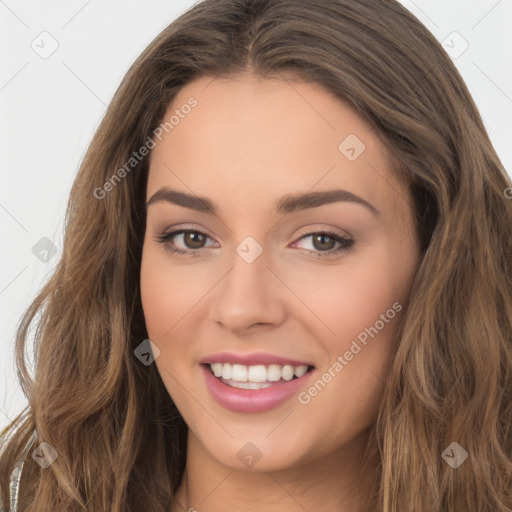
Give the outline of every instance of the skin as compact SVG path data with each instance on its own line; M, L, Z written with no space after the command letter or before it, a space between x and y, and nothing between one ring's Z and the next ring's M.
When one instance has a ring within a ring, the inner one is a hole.
M385 144L358 114L317 84L281 79L264 79L248 74L228 79L202 78L183 87L169 108L165 120L192 95L199 104L157 143L151 154L146 199L163 186L207 197L218 206L218 215L209 215L163 201L149 205L141 268L141 294L148 335L161 352L155 362L166 388L189 426L187 466L172 512L194 509L200 512L226 511L367 511L369 482L376 472L373 465L361 476L361 460L371 426L375 423L384 386L395 351L395 336L403 317L420 256L408 191L390 170ZM255 413L232 412L219 405L208 392L198 363L202 357L222 351L241 353L267 352L313 363L317 378L304 387L305 391L349 349L353 341L397 302L404 307L305 405L296 396L272 410ZM284 195L340 188L347 190L375 206L378 216L356 202L338 202L284 215L273 215L272 204ZM183 224L208 236L201 240L177 234L168 244L200 254L196 256L173 254L154 238ZM249 235L264 249L260 256L250 264L238 255L235 248ZM349 134L355 134L367 148L352 162L337 147ZM355 243L346 251L332 253L340 245L331 238L322 241L306 235L325 229L351 238ZM250 441L262 453L259 461L248 469L236 455ZM307 251L333 254L317 258Z

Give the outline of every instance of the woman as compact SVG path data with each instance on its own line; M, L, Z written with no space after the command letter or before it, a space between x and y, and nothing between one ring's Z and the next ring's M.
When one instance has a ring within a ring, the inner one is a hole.
M288 510L414 512L512 511L512 206L508 177L493 148L465 84L436 39L397 1L205 0L192 8L163 31L135 62L119 88L91 144L71 191L62 258L50 280L24 316L17 338L18 363L30 405L7 430L0 462L2 500L14 510L149 510L153 511ZM38 315L36 336L38 360L33 381L22 357L29 330Z

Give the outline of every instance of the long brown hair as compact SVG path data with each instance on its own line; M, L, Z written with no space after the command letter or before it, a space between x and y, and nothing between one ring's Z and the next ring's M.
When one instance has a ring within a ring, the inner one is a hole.
M512 185L489 139L479 113L459 73L439 43L415 17L395 0L205 0L195 5L166 28L137 59L121 83L82 162L69 199L62 256L52 276L25 313L17 331L16 350L19 375L29 405L9 427L0 460L1 493L4 504L9 503L8 482L16 462L35 428L38 443L47 442L59 455L46 470L27 458L21 489L19 511L166 511L180 483L185 463L187 428L161 381L155 365L144 366L134 355L134 349L147 337L140 299L139 273L145 222L145 190L149 157L126 169L130 157L151 139L171 101L183 86L201 76L221 77L250 72L270 79L287 72L320 85L350 105L377 130L396 159L396 172L407 175L423 252L372 439L380 454L377 509L383 512L512 512L512 202L504 192ZM447 464L445 451L454 441L467 452L469 458L456 469ZM35 375L30 377L24 355L30 329L34 325Z

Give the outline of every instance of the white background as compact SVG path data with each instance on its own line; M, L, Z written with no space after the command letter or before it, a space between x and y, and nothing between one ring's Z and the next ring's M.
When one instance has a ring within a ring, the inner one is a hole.
M154 0L147 4L133 0L45 0L0 0L0 194L0 421L0 427L5 426L27 403L16 378L13 354L15 328L23 312L49 275L60 257L64 213L71 185L89 142L122 78L134 60L165 26L195 3L189 0ZM446 41L458 53L467 41L468 49L454 60L478 106L496 150L509 173L512 166L512 30L512 0L402 0L403 4L423 22L439 41ZM43 237L49 238L57 248L57 253L45 264L32 253L32 247ZM54 38L59 48L45 60L31 46L50 49Z

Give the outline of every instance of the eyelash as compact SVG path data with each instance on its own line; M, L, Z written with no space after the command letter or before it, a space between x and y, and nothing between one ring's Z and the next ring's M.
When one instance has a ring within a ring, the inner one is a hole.
M310 255L316 257L326 257L346 251L348 251L354 244L354 240L343 236L335 232L321 230L302 234L297 240L302 240L311 236L318 235L322 235L327 236L342 244L338 249L333 249L326 251L317 251L305 250ZM207 234L198 230L190 229L181 229L157 235L154 239L155 241L164 245L165 249L177 255L188 255L197 256L206 248L183 250L185 249L177 249L170 244L171 239L178 235L186 233L195 233L210 238Z

